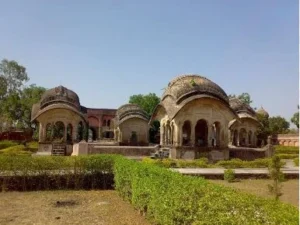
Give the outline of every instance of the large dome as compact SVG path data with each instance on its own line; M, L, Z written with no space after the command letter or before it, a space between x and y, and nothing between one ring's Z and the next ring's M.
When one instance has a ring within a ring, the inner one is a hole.
M49 105L57 103L64 103L72 106L78 109L80 109L80 103L79 98L77 94L71 90L67 89L68 88L61 86L59 86L48 90L43 94L41 98L40 107L41 109Z
M255 111L247 104L246 104L239 99L237 98L231 98L229 99L230 107L237 113L247 113L253 116L255 116Z
M229 105L229 102L228 97L224 90L219 86L215 83L205 77L194 74L190 74L192 75L184 75L177 77L170 82L164 93L162 97L162 100L168 96L172 96L175 100L177 104L190 97L195 95L202 94L208 95L216 98Z

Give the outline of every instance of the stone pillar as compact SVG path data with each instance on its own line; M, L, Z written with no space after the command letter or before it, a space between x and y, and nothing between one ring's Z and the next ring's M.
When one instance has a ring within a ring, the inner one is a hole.
M39 142L43 142L43 127L41 121L39 124Z
M190 138L192 146L196 146L195 139L195 126L196 126L191 120L191 134Z
M65 143L67 140L67 125L68 124L64 123L64 139L63 137Z
M230 130L232 129L228 129L229 139L228 137L229 141L228 139L229 142L229 145L232 145L233 143L233 133L235 133Z
M174 145L173 144L174 139L173 141L174 138L173 133L174 132L173 129L174 131L174 126L172 123L171 128L171 135L170 144Z
M249 143L249 131L246 130L246 140L245 143L247 147Z
M78 124L74 123L72 125L72 141L76 141L77 140L77 136Z
M212 131L212 125L209 121L207 125L208 125L208 137L207 139L208 145L206 146L211 147L212 147L212 134L213 136Z
M237 146L240 146L240 142L239 144L240 140L240 136L239 138L240 134L239 130L237 130L237 138L236 136L237 140Z

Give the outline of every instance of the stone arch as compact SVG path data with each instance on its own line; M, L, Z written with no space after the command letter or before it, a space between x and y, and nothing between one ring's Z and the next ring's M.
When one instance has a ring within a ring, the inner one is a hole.
M197 121L195 128L195 145L197 146L204 147L208 146L208 124L206 120L202 119L201 119Z
M184 123L182 127L182 145L185 146L186 146L191 144L191 122L189 120L185 120L187 121L184 121Z
M57 121L54 126L53 133L53 140L56 141L63 141L65 130L65 126L63 122L61 121Z
M88 133L88 139L91 140L96 140L97 136L97 133L95 129L96 128L90 127Z
M104 118L103 122L103 126L107 126L107 122Z
M67 125L67 141L72 141L73 127L70 123Z

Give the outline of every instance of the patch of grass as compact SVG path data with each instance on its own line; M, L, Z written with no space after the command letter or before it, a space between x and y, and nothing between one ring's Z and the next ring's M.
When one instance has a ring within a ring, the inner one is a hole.
M276 145L275 148L275 154L299 154L299 147L291 146L284 146Z
M30 155L33 153L37 152L38 148L38 143L36 142L30 142L25 144L27 145L20 144L19 146L17 143L13 142L14 143L10 143L10 146L5 148L0 149L0 155Z
M210 164L209 164L207 158L202 158L194 160L173 159L168 159L170 158L160 160L160 159L143 158L142 162L149 164L156 165L161 167L170 168L210 168L214 166Z
M281 159L293 159L299 156L298 154L275 154Z
M150 223L143 217L139 215L129 203L122 200L118 195L116 191L44 191L42 192L12 192L0 193L0 213L0 224L20 224L18 225L33 224L41 225L48 224L62 224L66 225L77 224L97 224L114 225L118 224L123 225L150 225Z
M222 184L222 185L231 187L241 191L257 195L257 196L269 198L273 198L273 195L269 192L268 187L269 184L272 184L272 180L266 179L246 179L244 180L240 180L240 182L230 183L224 180L210 180L210 182L218 184ZM298 193L299 187L299 181L298 179L294 179L292 180L288 180L284 182L283 183L282 192L283 194L279 198L280 201L291 204L297 207L299 207L299 191Z
M2 140L4 141L0 141L0 150L3 149L18 145L18 143L16 142L11 141L7 140Z
M293 160L295 164L295 166L299 166L299 158L296 158Z

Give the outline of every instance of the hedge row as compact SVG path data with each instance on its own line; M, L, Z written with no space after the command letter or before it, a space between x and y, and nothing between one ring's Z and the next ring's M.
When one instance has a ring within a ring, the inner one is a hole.
M293 159L299 157L299 155L297 154L275 154L281 159Z
M37 157L21 156L0 156L0 186L2 191L9 190L17 190L21 191L53 189L91 189L95 188L106 189L111 189L113 186L113 167L114 161L117 156L107 155L86 156L74 157L63 157L55 156L57 157L41 156Z
M295 166L299 166L299 158L296 158L293 160L295 164Z
M161 225L178 225L191 224L195 225L214 224L282 224L297 225L299 220L298 211L296 207L270 199L266 199L258 197L223 186L211 183L202 178L184 176L178 173L172 172L167 169L145 163L136 162L123 158L116 158L116 162L114 165L114 170L115 188L123 198L129 200L133 205L137 209L148 217L153 223Z
M3 140L5 141L0 141L0 150L3 149L14 146L18 145L18 143L16 142L11 141L7 140Z
M275 146L275 153L278 154L299 154L299 147L291 146L282 146L279 145Z
M240 159L223 160L219 161L215 164L209 164L207 158L203 158L195 160L165 159L161 160L157 159L144 158L142 162L149 164L167 168L212 168L221 167L230 169L231 168L267 168L271 162L270 158L257 159L252 161L244 161ZM286 163L282 162L282 166Z

